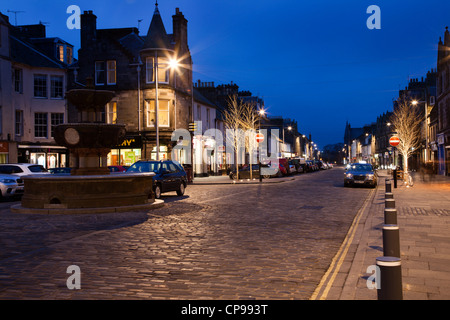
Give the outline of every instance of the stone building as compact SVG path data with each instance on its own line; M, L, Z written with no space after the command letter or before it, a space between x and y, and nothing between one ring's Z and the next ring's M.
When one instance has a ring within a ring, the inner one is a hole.
M40 164L46 168L52 168L66 165L67 159L67 149L55 144L51 127L66 122L66 103L64 97L67 85L67 68L73 61L73 46L58 37L47 37L45 25L41 24L20 26L13 26L8 22L8 17L0 13L0 163L14 163L19 162Z
M438 167L438 174L445 175L450 175L450 33L447 26L444 36L444 41L439 40L438 49L437 72L437 96L436 103L438 107L437 110L437 128L436 137L437 141Z
M88 78L92 78L96 89L113 91L117 94L110 103L106 106L103 121L110 123L119 123L126 124L127 136L123 144L114 148L108 158L108 165L129 165L141 159L170 159L172 151L177 142L172 140L172 132L177 129L187 129L193 118L193 104L192 61L188 45L187 21L178 8L172 17L173 33L167 34L157 3L147 34L141 36L136 28L97 29L97 18L92 11L85 11L81 16L81 45L78 55L78 62L73 65L71 76L71 88L83 87ZM79 121L76 109L69 105L69 122ZM190 162L189 152L180 155L178 160L182 163ZM156 151L159 144L159 153Z

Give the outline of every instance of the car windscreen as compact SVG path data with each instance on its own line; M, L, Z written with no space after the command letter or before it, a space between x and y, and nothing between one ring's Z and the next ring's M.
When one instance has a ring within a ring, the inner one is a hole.
M372 167L371 165L359 164L357 165L353 165L351 166L351 170L356 171L372 171Z
M134 164L129 168L127 170L128 173L136 173L155 172L155 173L159 172L160 166L160 162L139 162L141 163L136 163Z

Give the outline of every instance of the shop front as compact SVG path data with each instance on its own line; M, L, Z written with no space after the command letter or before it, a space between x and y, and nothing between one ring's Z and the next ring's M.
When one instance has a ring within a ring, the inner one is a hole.
M47 169L62 167L68 167L68 155L69 151L64 147L47 145L49 146L37 145L18 145L18 163L25 163L38 164L42 166Z
M139 136L127 136L121 145L116 147L112 149L107 158L107 162L108 166L113 166L117 165L124 166L130 166L136 162L142 159L142 138Z

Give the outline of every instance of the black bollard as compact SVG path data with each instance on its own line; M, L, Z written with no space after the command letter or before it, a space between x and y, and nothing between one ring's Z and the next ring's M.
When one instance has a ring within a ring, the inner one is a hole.
M393 208L385 208L384 211L384 223L387 225L397 225L397 209Z
M377 288L378 300L403 300L402 287L401 260L400 258L394 257L380 257L376 259L377 266L379 269L379 274L376 281L380 281L379 286L379 290Z
M394 184L394 188L397 188L397 171L395 168L393 171Z
M393 199L385 199L385 208L395 208L395 200Z
M385 195L385 199L393 199L394 197L392 192L386 192Z
M391 224L389 225L384 225L382 230L383 244L383 252L384 256L388 256L401 258L400 257L400 247L399 228L397 225Z
M391 181L388 179L386 179L385 184L386 193L390 193L392 192L392 188Z

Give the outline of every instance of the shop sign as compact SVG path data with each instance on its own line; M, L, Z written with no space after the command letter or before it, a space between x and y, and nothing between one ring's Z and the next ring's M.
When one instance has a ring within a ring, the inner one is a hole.
M444 135L442 134L440 135L438 135L437 138L438 144L441 145L445 143Z
M142 141L141 137L137 136L138 137L126 137L122 144L118 147L122 148L133 149L137 149L142 148Z

